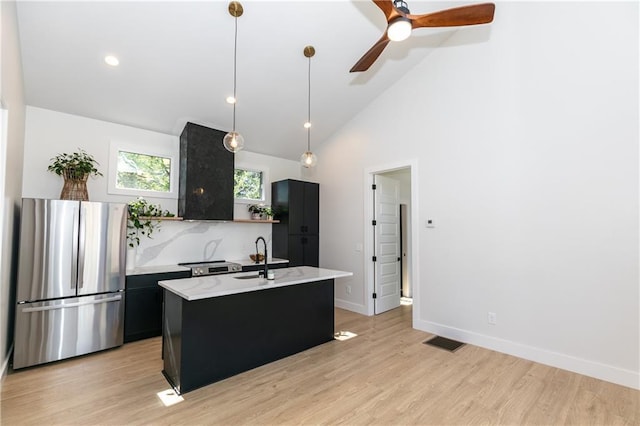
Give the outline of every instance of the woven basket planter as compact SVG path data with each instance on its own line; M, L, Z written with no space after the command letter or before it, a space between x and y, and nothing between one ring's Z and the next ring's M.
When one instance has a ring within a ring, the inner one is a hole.
M87 188L87 180L90 174L78 175L72 168L63 172L64 185L63 186L60 197L63 200L76 200L87 201L89 200Z

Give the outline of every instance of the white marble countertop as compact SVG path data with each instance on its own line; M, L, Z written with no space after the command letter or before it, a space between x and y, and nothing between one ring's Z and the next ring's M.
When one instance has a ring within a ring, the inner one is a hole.
M189 271L189 267L176 265L143 266L126 269L126 276L137 275L152 274L172 272L183 271ZM264 265L263 261L258 264L248 258L244 260L229 260L229 262L237 263L243 266L260 265ZM271 258L267 261L269 265L276 264L288 263L288 259L275 258Z
M189 301L242 293L300 284L315 282L323 280L352 276L352 272L341 271L305 266L288 268L274 269L275 280L268 280L257 276L257 272L245 272L232 274L214 275L184 279L179 279L160 281L157 283L164 288ZM255 277L246 279L237 279L244 276Z

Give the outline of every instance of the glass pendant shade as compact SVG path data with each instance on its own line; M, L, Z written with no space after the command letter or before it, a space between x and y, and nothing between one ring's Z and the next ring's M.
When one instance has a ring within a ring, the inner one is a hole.
M387 33L388 38L392 41L402 41L406 39L410 36L412 30L412 26L411 22L408 18L402 17L398 17L388 26Z
M234 131L233 131L226 134L223 141L224 147L229 151L234 153L239 151L243 149L244 145L244 139L242 135Z
M314 167L317 163L317 156L310 151L306 151L308 152L303 153L300 159L301 165L307 168L309 168Z

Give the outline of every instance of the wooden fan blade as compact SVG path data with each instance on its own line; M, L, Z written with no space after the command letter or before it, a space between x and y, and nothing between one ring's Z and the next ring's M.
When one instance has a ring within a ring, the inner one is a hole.
M397 17L402 15L395 9L392 0L373 0L374 3L381 9L385 16L388 22Z
M350 70L350 72L359 72L366 71L372 65L382 52L390 41L385 31L382 37L370 48Z
M488 23L492 22L496 5L492 3L485 3L476 5L464 6L422 15L406 15L412 22L412 28L429 27L444 27L472 25Z

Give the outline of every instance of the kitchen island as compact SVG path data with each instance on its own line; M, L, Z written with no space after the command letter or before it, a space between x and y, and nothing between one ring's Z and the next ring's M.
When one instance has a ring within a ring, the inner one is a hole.
M164 288L163 342L164 375L178 393L184 393L332 340L334 333L334 279L353 275L349 272L303 266L275 270L275 280L267 280L251 272L162 281L158 284Z

